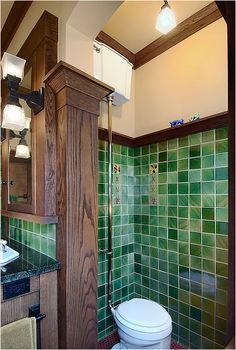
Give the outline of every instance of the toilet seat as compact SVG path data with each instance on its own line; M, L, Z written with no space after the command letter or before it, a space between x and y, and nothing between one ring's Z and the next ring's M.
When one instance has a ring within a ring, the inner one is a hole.
M172 323L171 318L167 311L163 307L157 303L150 300L143 299L137 298L132 299L119 305L117 309L115 314L118 321L125 326L132 330L138 331L144 333L157 333L165 331L170 327Z

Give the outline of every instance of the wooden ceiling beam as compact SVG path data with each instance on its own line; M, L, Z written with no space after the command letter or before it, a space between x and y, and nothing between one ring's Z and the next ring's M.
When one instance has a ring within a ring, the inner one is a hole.
M135 66L132 68L136 69L140 67L151 60L172 47L188 37L212 23L222 17L222 15L217 6L215 2L212 3L203 8L179 24L169 33L160 37L145 47L135 54L122 45L117 41L107 34L105 32L101 31L95 39L100 42L104 43L119 53L127 58Z
M135 54L135 65L134 70L140 67L151 60L172 47L195 33L200 30L222 17L221 13L218 8L215 2L212 3L203 8L176 26L172 31L167 34L160 37Z
M11 9L4 25L1 32L1 56L7 50L12 40L28 10L32 3L32 1L15 1Z
M113 49L125 57L134 65L135 63L135 54L122 45L117 41L107 34L105 32L101 31L97 36L95 40L105 44Z

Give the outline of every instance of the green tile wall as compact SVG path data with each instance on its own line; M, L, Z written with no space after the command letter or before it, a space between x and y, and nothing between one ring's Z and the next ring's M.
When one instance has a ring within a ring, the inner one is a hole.
M133 201L134 183L133 150L123 146L113 145L113 164L120 166L120 174L113 174L113 272L113 288L112 299L116 305L124 301L134 297L134 255L133 251L134 235L134 205ZM107 248L107 238L108 234L107 229L108 220L107 215L108 211L107 204L108 200L107 191L108 172L107 151L107 143L103 141L99 141L99 161L98 196L98 248L103 249ZM103 253L98 253L98 324L99 340L110 334L115 327L112 315L107 305L107 256ZM117 200L121 202L116 204Z
M113 287L113 300L117 304L134 296L153 299L168 309L173 319L173 338L190 348L223 348L225 343L227 290L228 200L228 151L227 128L222 128L135 149L114 145L113 163L121 166L120 178L117 186L115 174L113 179L113 243L114 248ZM100 141L99 157L99 248L107 248L107 144ZM99 254L99 298L98 303L99 339L103 338L113 330L115 326L106 303L107 262L104 254ZM116 205L114 201L120 194L121 203ZM156 166L154 173L150 173L150 165Z
M134 199L135 265L135 294L158 302L169 310L173 320L173 336L176 340L190 348L223 348L225 344L227 288L228 203L228 151L227 129L223 128L192 135L187 137L171 140L135 149L134 172L139 189L135 194ZM152 195L149 188L156 183L156 203L150 202ZM157 174L149 174L149 168L151 164L157 164Z
M13 239L25 245L42 253L55 259L56 257L56 224L39 224L18 219L10 218L10 239Z

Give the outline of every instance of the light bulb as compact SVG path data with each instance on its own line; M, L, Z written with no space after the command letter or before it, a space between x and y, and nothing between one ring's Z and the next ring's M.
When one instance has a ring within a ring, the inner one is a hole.
M3 114L2 128L12 129L13 130L22 131L26 126L25 113L23 108L19 106L8 104L7 104L4 109Z
M5 52L3 55L3 56L1 64L2 64L3 78L4 79L9 75L20 78L22 81L24 74L24 68L26 61L26 60Z
M24 159L30 158L30 154L28 145L23 144L19 144L16 146L16 150L15 157L18 158L26 158Z
M169 3L165 3L165 5L163 5L159 14L158 15L156 23L156 29L161 32L161 33L166 34L175 27L176 27L176 21L174 13L168 4Z

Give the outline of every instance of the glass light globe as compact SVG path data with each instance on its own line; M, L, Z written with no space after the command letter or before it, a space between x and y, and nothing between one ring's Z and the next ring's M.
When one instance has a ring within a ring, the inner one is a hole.
M12 129L13 130L22 131L25 127L26 126L25 113L23 108L15 105L7 104L4 109L3 114L2 128Z
M157 18L156 25L156 29L161 32L161 33L166 34L175 27L176 27L176 19L174 14L172 10L169 5L164 5L161 10Z
M30 156L29 147L26 145L22 144L18 144L16 148L16 150L15 157L18 158L26 158L24 159L30 158Z
M3 55L2 62L1 61L3 75L3 79L5 79L7 75L11 75L20 78L22 81L24 74L24 68L26 61L26 60L5 52Z

